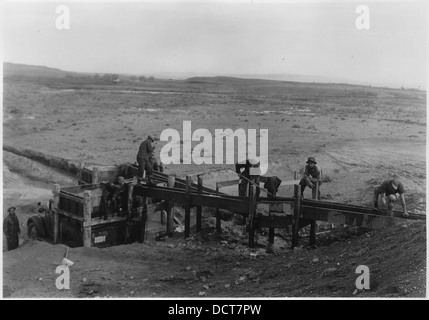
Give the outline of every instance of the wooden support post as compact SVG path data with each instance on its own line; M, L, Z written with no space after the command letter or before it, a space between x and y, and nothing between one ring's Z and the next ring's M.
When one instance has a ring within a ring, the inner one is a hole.
M167 216L167 224L166 229L167 235L172 236L172 235L174 231L174 223L173 225L174 217L174 203L170 201L169 203L168 201ZM168 180L168 187L170 188L174 188L175 184L175 176L171 175L169 175Z
M190 235L190 196L191 184L191 180L190 176L186 176L186 180L185 199L185 238L188 238Z
M84 164L85 166L84 162L79 162L79 171L77 175L78 179L78 184L79 182L79 180L83 180L83 174Z
M85 191L84 194L84 224L85 224L83 228L83 241L84 247L91 247L91 221L92 211L91 192L89 191Z
M216 207L216 229L218 234L220 234L222 233L221 226L221 220L219 207ZM220 184L216 183L216 193L218 196L219 192L219 185Z
M269 247L272 251L272 247L274 244L274 239L275 229L273 228L269 228L269 235L268 239Z
M275 250L273 250L274 244L274 239L275 229L273 228L269 228L269 229L268 243L267 252L271 253ZM275 198L276 196L276 190L272 190L273 194L272 194L267 197L271 198Z
M292 249L298 245L298 239L299 223L301 207L301 199L300 186L298 185L294 185L294 220L292 238Z
M310 233L310 246L312 246L316 245L316 231L317 227L316 220L311 220ZM318 197L319 183L317 180L314 187L312 190L312 199L315 200L319 200Z
M197 233L201 231L202 225L202 206L197 206L196 226L196 231ZM198 192L201 193L202 193L203 185L203 179L201 175L198 175Z
M253 184L249 184L249 247L254 247L254 236L255 238L254 229L254 224L255 204L255 188Z
M138 204L143 206L143 209L141 210L140 221L140 232L139 243L143 243L145 239L146 233L146 231L147 213L148 206L147 205L148 201L148 197L143 197L143 203L140 203Z
M298 180L298 176L297 171L294 171L294 180Z
M58 244L60 239L59 238L59 215L57 209L59 205L60 184L55 184L54 187L53 194L54 198L53 209L53 229L54 227L53 234L53 238L54 244Z
M92 172L92 184L96 184L99 183L99 168L95 166L94 165Z
M133 192L135 184L133 183L129 183L128 186L128 196L127 211L128 215L131 215L134 199L133 196Z
M316 181L312 190L312 199L316 200L320 200L318 195L319 193L319 181Z

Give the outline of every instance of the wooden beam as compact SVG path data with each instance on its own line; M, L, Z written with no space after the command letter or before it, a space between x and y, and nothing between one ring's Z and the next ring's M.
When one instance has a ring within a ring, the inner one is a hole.
M197 209L196 226L196 231L197 233L201 231L202 225L202 207L200 204L198 207L197 205ZM201 195L202 194L203 186L203 180L202 175L198 175L198 191Z
M216 229L218 234L221 234L222 232L221 227L221 223L220 210L218 205L216 205ZM217 182L216 187L216 191L218 195L219 192L219 186Z
M121 217L117 216L115 217L110 217L106 220L105 220L101 218L93 219L90 221L84 221L83 223L83 227L91 227L96 226L113 223L118 222L122 222L127 220L127 218L125 217Z
M234 186L238 185L239 181L238 179L234 180L224 181L217 182L217 185L219 189L225 187Z
M293 225L292 244L292 249L298 245L298 239L299 233L298 235L299 227L299 222L301 210L301 195L299 185L295 185L294 188L294 195L295 199L294 208L294 221Z
M170 201L168 201L167 208L167 222L166 231L168 235L172 235L174 231L174 225L173 221L174 215L174 202ZM175 182L175 176L171 175L169 176L168 177L168 188L174 188Z
M310 246L315 246L316 244L316 231L317 227L316 220L309 220L311 221L310 224ZM312 198L316 200L320 200L318 196L319 186L319 181L316 181L314 188L312 190Z
M59 218L57 209L59 204L60 185L55 183L53 191L53 218L54 231L53 238L54 244L60 243L59 242Z
M224 209L236 212L244 216L248 215L248 197L227 196L211 194L200 194L196 192L189 192L191 204L191 206L203 206ZM135 195L149 196L147 197L162 199L185 205L186 195L185 197L186 192L182 189L161 187L160 186L148 187L144 185L137 185L134 189Z
M191 199L190 195L191 185L191 179L188 175L186 178L185 201L185 230L184 235L185 233L185 238L188 238L190 235L190 217Z
M255 193L256 189L254 185L253 184L249 184L249 245L250 247L254 247L254 243L255 233L254 235L255 229L255 223L254 219L255 211Z
M91 247L91 224L90 226L91 220L92 211L91 192L89 191L85 191L84 194L84 223L86 223L86 225L83 229L83 241L84 247Z
M82 222L84 222L84 218L81 216L76 215L65 211L60 209L55 209L55 211L57 211L59 215L61 215L66 216L79 221Z
M99 179L99 168L96 166L94 166L92 172L92 184L98 184L100 182Z

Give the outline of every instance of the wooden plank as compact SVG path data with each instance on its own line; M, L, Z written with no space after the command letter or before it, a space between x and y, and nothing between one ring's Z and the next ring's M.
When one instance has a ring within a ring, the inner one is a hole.
M228 197L204 194L200 195L191 192L191 204L194 206L202 205L203 206L222 209L228 210L237 213L246 217L248 216L249 204L247 197Z
M73 219L82 222L84 221L84 218L81 216L76 215L65 211L60 209L55 209L59 214Z
M198 207L197 205L197 209L196 226L196 231L197 233L201 231L202 225L202 207L200 204ZM198 191L201 195L202 192L203 186L203 179L201 175L198 175Z
M222 232L221 227L221 223L220 210L218 205L216 205L216 230L218 234L221 234ZM220 186L216 185L216 192L219 193L219 187Z
M216 183L216 184L219 189L225 187L234 186L238 185L239 181L238 179L234 179L236 180L221 181Z
M91 226L87 224L91 224L92 209L91 196L91 192L89 191L85 191L84 194L84 222L88 225L83 228L83 241L84 247L91 247Z
M249 184L249 235L249 247L254 247L255 229L255 224L254 220L255 212L255 187L253 184Z
M248 216L248 199L245 197L229 196L205 194L190 192L190 206L203 206L215 208L218 206L220 209L224 209L236 212L244 216ZM185 193L183 189L161 187L157 186L153 187L148 187L144 185L137 185L134 189L135 195L149 196L147 197L166 200L181 204L185 204Z
M290 180L288 181L282 181L280 185L280 187L285 186L290 186L294 185L299 184L300 180Z
M61 191L59 194L60 198L69 199L76 202L84 203L84 202L83 198L73 194L67 193L62 190Z
M172 235L174 231L174 220L173 222L174 214L174 203L170 201L168 201L167 218L167 223L166 230L168 235ZM175 176L172 175L168 177L168 188L173 188L175 183Z
M93 219L90 221L84 221L83 223L83 227L90 227L97 226L105 224L109 224L119 222L123 222L127 220L127 217L121 217L117 216L115 217L110 217L106 220L105 220L101 218Z
M309 220L311 221L310 224L310 246L315 246L316 244L316 233L317 225L316 220ZM319 183L319 181L316 181L315 186L312 190L312 198L318 200L320 200L321 199L318 199Z
M58 244L59 242L59 218L57 210L53 210L53 224L54 230L53 238L54 244ZM54 185L53 196L54 200L53 201L53 208L56 209L58 208L59 200L60 187L59 183Z
M185 230L184 234L185 238L188 238L190 235L190 208L191 200L190 196L191 184L191 179L188 175L186 178L185 201Z
M294 208L294 220L293 224L292 245L292 249L298 245L298 240L299 222L301 210L301 194L299 189L299 185L295 185L294 188L294 195L295 199Z

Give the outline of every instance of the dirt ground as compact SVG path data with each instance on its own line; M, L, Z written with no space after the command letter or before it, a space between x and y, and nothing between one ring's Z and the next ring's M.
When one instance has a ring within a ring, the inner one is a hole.
M322 200L359 205L371 205L372 187L390 177L398 177L405 186L408 211L426 214L426 92L330 84L313 84L220 78L194 79L187 81L159 80L142 83L124 81L116 86L96 83L87 79L71 78L58 79L42 78L6 77L4 81L4 120L3 143L91 165L100 164L108 165L134 161L139 144L149 133L158 137L164 128L172 128L182 132L182 120L192 120L192 131L198 128L217 129L269 129L269 175L275 175L284 180L292 180L294 171L301 171L308 156L315 156L323 171ZM94 248L70 248L69 257L74 263L70 268L70 290L57 290L55 286L55 271L65 253L65 246L27 240L25 223L38 201L46 201L51 197L52 184L71 185L77 182L73 177L8 152L3 152L3 216L10 205L18 206L18 217L22 225L21 246L16 250L3 253L3 296L12 298L33 297L200 297L426 297L426 222L399 220L382 230L365 230L352 227L320 225L319 230L331 231L318 237L319 246L315 250L310 248L304 231L298 249L290 250L290 237L284 232L276 232L274 255L265 253L266 234L260 234L256 249L247 248L247 236L233 220L223 221L223 233L219 237L214 230L214 220L209 210L204 211L204 230L186 241L179 232L163 241L155 241L154 233L164 227L159 222L159 216L152 217L146 242L100 249ZM211 187L220 177L212 171L234 169L234 165L169 165L165 171L181 175L198 172L207 172L206 185ZM367 265L371 273L371 290L355 291L356 269L360 265ZM292 196L291 187L281 187L280 195ZM164 143L159 141L158 152Z

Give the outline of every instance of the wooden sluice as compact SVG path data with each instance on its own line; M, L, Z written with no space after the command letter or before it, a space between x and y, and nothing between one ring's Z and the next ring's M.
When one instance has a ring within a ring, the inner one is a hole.
M300 195L300 189L299 185L294 185L294 197L281 197L271 198L254 196L255 187L251 183L249 197L227 195L211 190L207 192L207 188L202 189L202 177L199 175L197 190L191 187L191 180L187 176L187 185L183 188L159 186L150 187L144 184L139 184L134 187L134 192L138 195L154 198L161 199L183 205L185 209L185 237L190 237L190 208L212 207L218 210L223 209L242 215L249 222L249 246L253 246L255 230L259 228L292 228L292 248L298 245L298 232L301 228L310 225L310 244L315 244L316 226L316 221L322 221L341 224L354 225L369 228L380 228L394 218L417 220L426 220L426 216L410 213L408 218L402 217L402 212L394 211L393 217L388 216L386 212L372 208L316 200L302 199ZM197 232L201 231L201 210L197 210ZM220 217L217 213L217 230L220 231ZM317 191L312 193L317 194Z
M173 213L174 205L181 205L185 210L184 225L185 229L184 234L185 238L190 236L191 208L196 207L196 232L201 231L202 215L202 207L208 207L216 209L216 230L221 233L221 223L220 210L226 210L242 216L249 225L249 246L253 246L255 231L259 228L269 228L269 243L274 242L274 229L291 229L292 235L292 247L298 246L298 231L302 228L310 225L310 244L315 244L316 238L316 221L322 221L336 224L351 225L374 229L382 227L390 223L394 219L427 220L425 215L410 213L408 218L401 217L403 213L395 210L391 218L386 211L379 210L372 208L317 200L318 190L318 185L312 189L312 199L302 199L296 173L292 181L282 182L282 185L294 185L293 197L274 197L255 196L257 186L249 183L249 196L233 196L220 192L221 188L239 184L237 180L225 181L216 183L216 190L203 186L203 174L197 174L197 183L192 182L191 175L183 179L160 172L153 172L157 186L147 186L144 179L138 183L136 178L139 169L133 165L126 165L121 167L94 168L92 172L88 170L84 171L84 183L99 183L103 180L115 178L119 175L125 176L126 183L130 185L130 199L134 196L141 196L153 199L154 205L145 208L148 214L162 210L167 211L167 234L173 233ZM108 223L103 221L97 221L97 224Z

